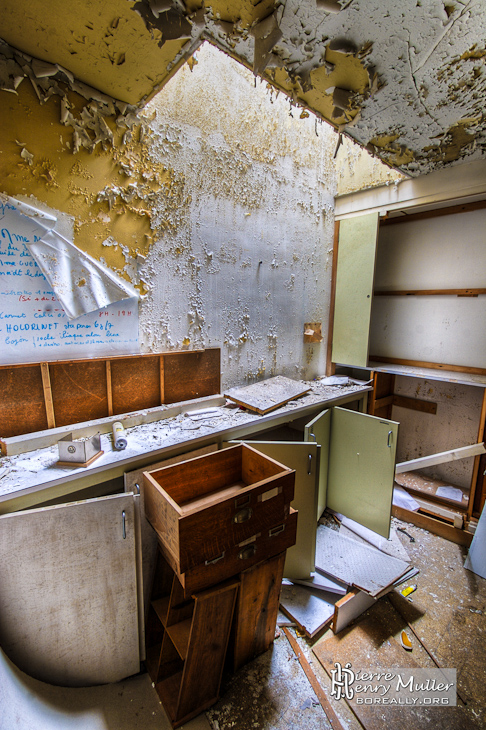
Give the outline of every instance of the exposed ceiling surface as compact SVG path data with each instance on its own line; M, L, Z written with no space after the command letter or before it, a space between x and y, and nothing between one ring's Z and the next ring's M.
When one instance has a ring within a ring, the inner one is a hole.
M308 108L394 166L411 175L426 173L450 163L482 159L486 154L486 69L486 1L478 0L263 0L209 0L201 7L198 0L73 0L69 3L60 0L3 0L1 36L11 48L0 44L0 87L14 92L22 78L30 77L40 98L48 98L56 84L81 82L128 105L143 104L192 56L202 41L208 40L252 69L255 73L289 95L291 103Z

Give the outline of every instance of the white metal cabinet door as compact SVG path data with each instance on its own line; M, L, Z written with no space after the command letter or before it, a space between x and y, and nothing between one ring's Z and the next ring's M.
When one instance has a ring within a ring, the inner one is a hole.
M46 682L66 686L83 686L114 682L138 672L140 668L134 499L132 493L112 496L0 516L0 643L5 652L16 665L28 674Z
M378 533L388 538L389 534L394 478L398 423L342 408L334 407L332 416L327 493L327 506Z
M368 363L369 336L379 217L377 212L342 220L340 225L336 277L336 284L332 352L332 362L366 367Z
M316 515L317 509L317 479L319 471L319 457L320 449L317 444L309 443L281 442L265 442L252 440L248 442L252 447L289 468L295 470L295 490L294 499L291 506L298 511L296 544L287 550L286 560L284 570L284 576L289 579L308 579L315 568L316 535L317 525Z

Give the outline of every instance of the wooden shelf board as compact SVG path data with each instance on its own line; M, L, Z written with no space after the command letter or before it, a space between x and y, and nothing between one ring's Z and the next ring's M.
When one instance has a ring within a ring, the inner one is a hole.
M154 686L159 696L173 726L176 722L178 701L183 672L181 671L169 676Z
M461 502L436 495L437 488L444 486L454 486L447 482L442 481L424 476L418 472L404 472L395 476L395 481L413 495L417 495L446 506L460 512L466 512L469 501L469 490L465 488L459 487L463 494L463 498Z
M170 596L165 596L163 597L152 601L151 604L155 611L159 619L164 627L166 626L168 610Z
M192 617L190 618L167 627L167 632L174 645L182 659L185 660L187 654L192 623Z

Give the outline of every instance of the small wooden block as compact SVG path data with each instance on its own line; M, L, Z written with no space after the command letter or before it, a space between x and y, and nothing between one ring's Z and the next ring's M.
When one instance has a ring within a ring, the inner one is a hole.
M94 461L104 454L104 450L101 450L87 461L82 463L78 462L74 462L60 461L56 462L56 466L64 467L83 468L90 466Z

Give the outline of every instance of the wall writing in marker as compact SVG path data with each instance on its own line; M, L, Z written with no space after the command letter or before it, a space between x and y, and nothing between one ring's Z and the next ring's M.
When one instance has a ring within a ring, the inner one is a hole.
M138 302L136 298L124 300L71 320L66 315L59 301L26 245L32 241L39 240L35 222L24 216L15 216L15 206L8 206L2 203L0 207L0 363L5 364L91 357L101 357L111 354L127 354L138 352ZM7 214L9 225L5 225Z

